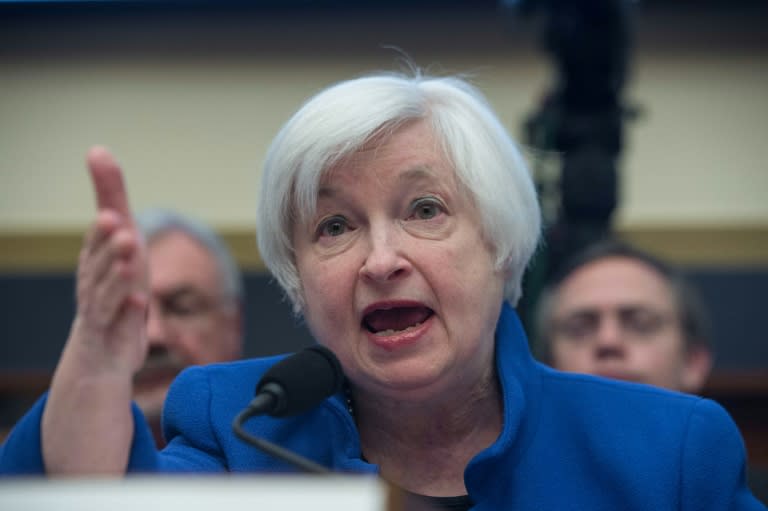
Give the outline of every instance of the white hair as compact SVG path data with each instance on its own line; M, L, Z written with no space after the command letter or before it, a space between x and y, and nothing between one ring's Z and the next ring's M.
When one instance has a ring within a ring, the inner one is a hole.
M234 258L224 242L213 229L200 221L172 210L156 208L141 211L136 216L136 222L142 234L148 243L170 232L177 231L184 234L202 246L213 258L219 274L219 279L224 296L239 302L243 299L243 286L241 272Z
M538 243L541 227L540 211L535 188L529 169L517 146L480 91L463 79L456 77L428 77L417 72L414 76L381 73L345 81L329 87L312 97L290 118L277 135L267 153L261 181L256 224L259 250L263 260L291 301L297 314L303 309L301 285L293 254L292 235L294 223L314 214L319 185L324 173L340 160L358 151L362 146L382 133L390 133L406 123L419 120L428 122L459 179L480 212L484 237L493 248L496 268L506 270L505 296L514 306L521 295L521 280L526 267Z

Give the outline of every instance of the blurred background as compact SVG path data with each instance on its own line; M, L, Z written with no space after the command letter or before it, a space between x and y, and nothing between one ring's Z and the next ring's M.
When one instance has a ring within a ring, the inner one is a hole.
M534 169L544 206L548 243L527 280L527 301L520 305L524 318L536 295L538 282L563 256L598 234L613 231L682 267L700 288L712 313L717 363L706 394L727 406L744 433L752 462L768 468L768 352L763 317L768 286L768 174L764 154L768 124L768 4L759 1L481 0L406 1L290 0L137 2L115 1L0 2L0 312L0 428L9 427L24 407L46 387L67 334L73 311L73 272L82 235L94 216L94 203L84 164L85 151L94 143L109 146L123 165L133 207L171 207L212 224L226 239L246 273L247 356L293 351L311 340L264 271L255 246L254 217L258 171L270 139L305 98L332 82L380 69L404 69L404 55L430 73L464 73L485 92L506 126L524 146Z

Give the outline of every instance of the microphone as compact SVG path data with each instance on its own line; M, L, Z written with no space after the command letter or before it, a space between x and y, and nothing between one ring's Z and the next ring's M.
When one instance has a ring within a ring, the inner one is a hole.
M254 409L255 414L268 414L275 417L286 417L299 414L312 408L328 397L339 391L343 382L343 373L339 362L333 352L321 345L315 345L288 357L280 361L267 371L256 386L256 396L248 406Z
M267 414L274 417L287 417L297 415L309 410L340 390L344 379L340 363L332 351L320 345L315 345L285 358L270 368L259 381L255 391L256 395L246 408L238 414L232 425L235 434L242 440L278 458L288 462L307 472L328 474L329 470L305 458L265 440L253 437L243 430L242 425L251 416Z

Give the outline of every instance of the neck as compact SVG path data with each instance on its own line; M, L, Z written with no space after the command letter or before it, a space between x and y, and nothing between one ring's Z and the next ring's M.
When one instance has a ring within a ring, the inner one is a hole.
M415 493L436 496L453 496L466 494L463 477L466 466L473 457L496 440L502 429L502 414L501 395L494 375L470 388L451 392L446 399L432 398L418 402L378 398L360 391L353 390L354 412L360 433L364 457L379 466L383 477L394 484Z

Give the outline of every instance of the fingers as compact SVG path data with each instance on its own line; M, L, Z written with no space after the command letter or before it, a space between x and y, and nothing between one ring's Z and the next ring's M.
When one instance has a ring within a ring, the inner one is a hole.
M109 151L105 147L95 146L88 151L87 162L95 192L98 210L104 210L108 209L115 211L130 224L132 220L128 199L125 187L121 168Z
M80 253L78 267L78 288L89 288L92 283L101 279L108 269L114 257L118 255L109 250L109 242L121 226L121 218L111 210L105 210L98 213L96 221L86 234L86 238ZM121 249L125 252L129 251L129 246ZM130 243L127 239L123 244ZM127 236L122 234L121 238ZM119 244L114 248L119 248Z
M96 220L87 233L80 255L77 273L77 310L62 360L72 374L99 377L107 375L110 381L125 379L129 389L133 373L140 368L146 355L146 316L148 300L147 258L143 237L133 222L120 168L110 153L102 147L94 147L88 153L87 160L98 206Z
M135 269L129 262L117 261L95 291L93 307L93 318L96 322L95 326L106 329L113 325L118 317L125 314L141 313L141 322L145 322L146 299L135 291L134 279L136 278Z
M127 306L143 307L142 297L137 291L141 286L142 281L140 243L135 230L125 226L118 215L109 209L99 213L93 226L89 231L80 256L77 287L78 311L93 328L103 330L113 323L120 311Z
M110 270L97 284L94 288L92 294L87 301L87 306L84 312L91 325L100 331L107 330L115 321L124 307L126 307L134 287L131 281L131 269L129 264L123 261L115 261Z
M112 322L121 309L128 308L143 309L145 289L144 261L142 257L140 235L134 226L121 168L110 152L105 147L95 146L88 151L87 162L95 193L98 210L96 222L87 235L80 257L78 273L78 309L91 317L95 325L104 326Z

